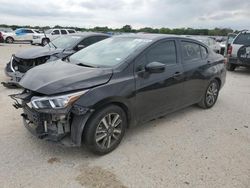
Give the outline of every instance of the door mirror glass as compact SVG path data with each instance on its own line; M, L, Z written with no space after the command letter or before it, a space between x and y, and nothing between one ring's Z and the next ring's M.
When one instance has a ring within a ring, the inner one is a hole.
M147 64L145 68L146 71L150 73L159 73L164 72L165 68L165 64L158 62L152 62L148 64Z

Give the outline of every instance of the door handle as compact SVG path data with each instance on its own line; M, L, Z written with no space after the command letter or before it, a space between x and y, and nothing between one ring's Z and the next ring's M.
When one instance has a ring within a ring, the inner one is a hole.
M175 72L173 76L175 78L177 78L181 76L183 74L180 72Z

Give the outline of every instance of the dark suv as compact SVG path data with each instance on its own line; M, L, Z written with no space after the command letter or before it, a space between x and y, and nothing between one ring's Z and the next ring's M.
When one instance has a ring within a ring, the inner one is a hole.
M236 67L240 66L249 67L250 67L250 31L242 31L237 35L229 46L227 50L227 70L232 71L234 71Z
M66 144L80 146L83 141L90 150L98 154L105 154L115 149L123 138L126 128L148 121L193 104L197 104L203 108L211 108L216 102L220 90L224 84L226 75L224 59L221 55L215 53L202 43L196 40L174 36L146 34L134 35L123 35L107 39L92 45L76 53L68 58L68 62L57 61L35 67L26 73L19 84L25 89L22 93L10 96L17 101L13 105L17 108L23 108L22 118L26 127L35 135L46 140L60 141Z

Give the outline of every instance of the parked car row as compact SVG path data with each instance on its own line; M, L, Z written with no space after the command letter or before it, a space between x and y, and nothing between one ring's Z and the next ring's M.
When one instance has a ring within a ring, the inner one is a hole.
M92 44L107 38L109 37L109 35L98 33L94 33L88 32L90 33L82 33L76 34L78 33L67 35L68 36L59 37L49 43L43 47L35 48L28 49L13 55L12 56L9 63L7 63L5 70L6 75L12 79L6 83L3 82L2 84L7 87L16 87L16 86L26 72L30 69L34 67L42 64L60 59L64 59L69 56L82 49Z
M103 155L112 151L120 144L127 128L140 124L193 104L196 104L203 108L211 108L216 103L219 93L225 82L226 72L223 56L217 54L206 45L200 41L185 37L155 34L146 34L120 35L112 37L102 34L87 34L73 34L59 37L51 41L43 47L28 50L13 55L6 68L7 75L17 78L18 85L24 89L21 93L10 95L14 102L14 107L23 109L22 117L25 127L33 134L39 138L59 142L71 146L80 146L83 142L92 152ZM20 77L14 74L19 73Z
M15 30L15 31L4 28L0 29L0 31L2 35L3 41L4 42L8 43L19 42L29 42L33 44L45 45L52 40L58 37L58 36L76 33L77 32L73 29L51 29L44 31L46 32L41 32L37 30L33 29L26 28L22 28Z
M50 29L48 30L47 30L43 33L34 34L32 40L32 44L37 44L45 46L47 44L52 40L53 40L58 37L58 36L71 34L76 33L76 31L72 29Z

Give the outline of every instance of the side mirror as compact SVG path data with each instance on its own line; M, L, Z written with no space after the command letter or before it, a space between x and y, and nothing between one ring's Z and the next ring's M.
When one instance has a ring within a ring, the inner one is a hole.
M81 49L85 48L85 45L80 44L78 45L77 46L77 50L81 50Z
M150 73L159 73L164 72L165 68L165 64L158 62L152 62L148 64L147 64L145 68L146 71Z

